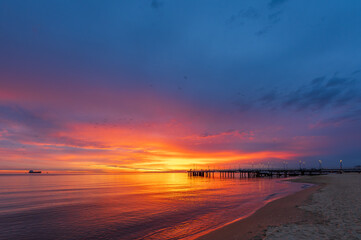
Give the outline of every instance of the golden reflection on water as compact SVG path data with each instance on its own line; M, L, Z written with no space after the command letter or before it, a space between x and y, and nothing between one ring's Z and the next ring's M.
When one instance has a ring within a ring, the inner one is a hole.
M300 185L282 181L278 179L256 179L220 178L216 174L215 178L193 177L188 177L186 173L146 173L142 174L94 175L18 175L12 176L0 175L0 239L25 239L28 234L47 237L46 234L51 234L54 238L71 239L83 238L90 239L139 239L144 238L153 239L192 238L197 234L219 226L250 213L270 200L300 189Z

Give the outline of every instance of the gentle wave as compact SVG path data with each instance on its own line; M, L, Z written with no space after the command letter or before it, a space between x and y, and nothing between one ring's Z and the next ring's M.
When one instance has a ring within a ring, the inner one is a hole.
M189 177L184 173L163 173L159 174L88 175L44 175L40 176L20 175L14 176L0 175L0 239L153 239L177 239L184 238L189 239L250 214L270 201L300 190L309 185L286 182L275 179L213 178Z

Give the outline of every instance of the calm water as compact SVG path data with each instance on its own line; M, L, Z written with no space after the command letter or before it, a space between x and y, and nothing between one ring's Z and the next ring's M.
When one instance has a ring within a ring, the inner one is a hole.
M189 177L184 173L164 173L148 174L96 175L0 175L0 239L167 239L192 238L205 232L250 214L267 202L299 190L305 186L301 184L285 182L278 179L241 179L237 178L229 179L193 177Z

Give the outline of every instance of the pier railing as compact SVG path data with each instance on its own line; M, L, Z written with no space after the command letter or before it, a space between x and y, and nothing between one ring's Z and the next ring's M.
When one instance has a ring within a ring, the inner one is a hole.
M323 175L331 173L361 173L361 169L357 168L348 168L344 169L191 169L187 171L189 176L213 177L217 174L221 177L233 177L233 178L237 176L241 178L268 177L286 177L293 176L312 175L310 176L317 175Z

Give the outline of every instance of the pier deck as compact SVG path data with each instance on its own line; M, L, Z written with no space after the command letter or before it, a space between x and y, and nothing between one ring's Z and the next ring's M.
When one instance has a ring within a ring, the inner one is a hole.
M187 172L189 176L211 177L215 177L215 173L221 177L230 177L235 178L233 177L238 176L241 178L268 177L274 177L272 176L279 177L299 176L306 175L322 175L332 173L350 173L352 172L357 173L361 173L361 169L355 168L350 168L346 169L212 169L214 170L208 169L191 169Z

